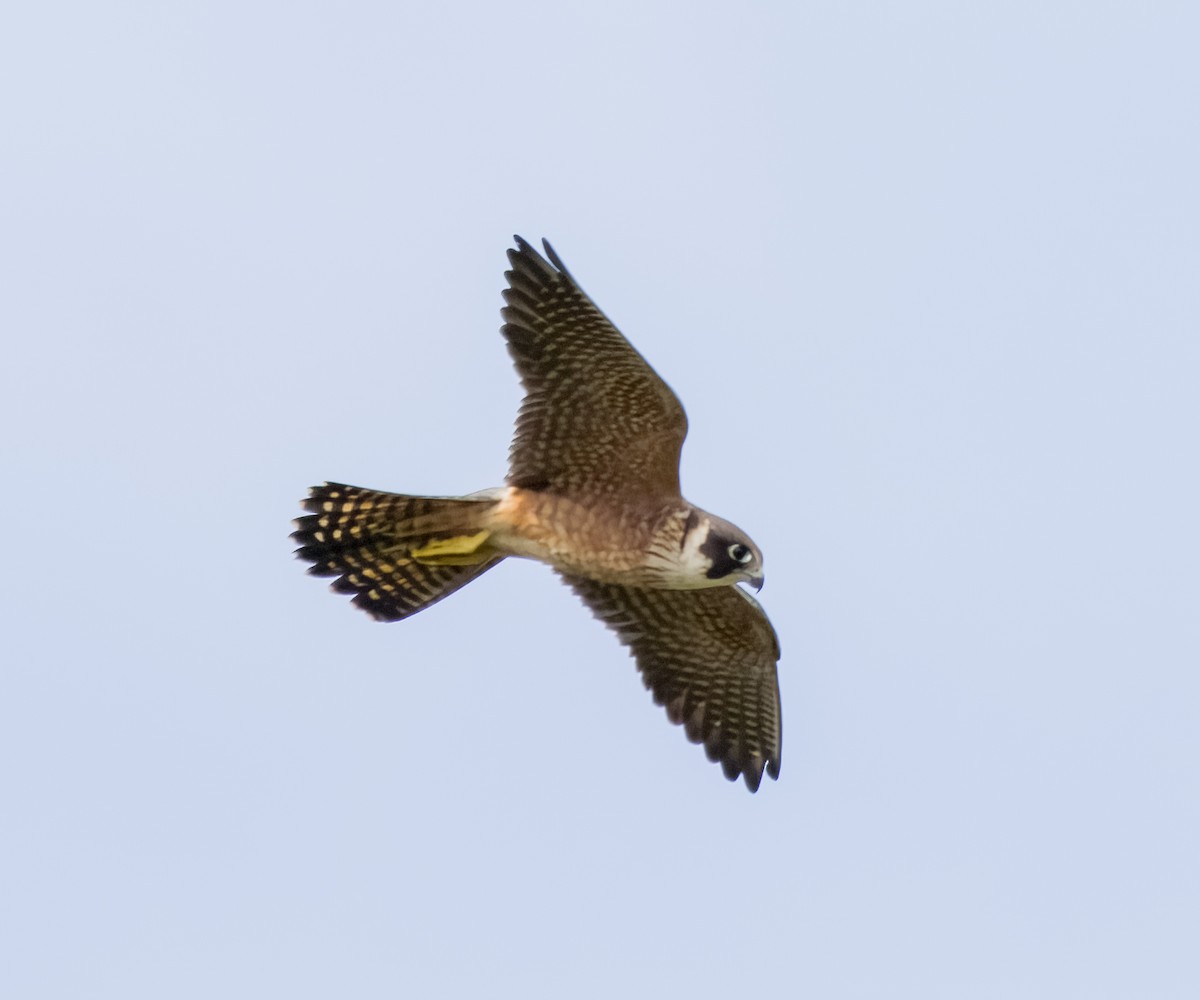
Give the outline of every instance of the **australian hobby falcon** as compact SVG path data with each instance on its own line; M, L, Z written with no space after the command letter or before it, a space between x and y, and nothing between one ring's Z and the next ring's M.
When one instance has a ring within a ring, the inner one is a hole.
M518 236L510 251L502 331L526 393L518 414L506 486L463 497L417 497L329 483L312 489L293 536L311 574L337 578L331 586L380 621L401 620L437 602L512 555L548 563L628 648L655 700L693 742L701 743L731 781L741 775L751 792L757 790L764 770L777 779L781 760L781 718L776 666L780 654L777 636L757 602L738 583L762 584L762 557L757 545L736 526L691 504L681 496L678 467L688 421L675 394L579 287L549 244L543 243L549 261Z

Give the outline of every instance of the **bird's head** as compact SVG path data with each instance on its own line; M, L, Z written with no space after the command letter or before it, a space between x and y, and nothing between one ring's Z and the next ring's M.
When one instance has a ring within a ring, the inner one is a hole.
M693 585L699 587L719 586L745 582L759 590L763 584L762 554L756 544L740 529L728 521L702 511L696 511L689 518L682 546L685 563L698 574Z

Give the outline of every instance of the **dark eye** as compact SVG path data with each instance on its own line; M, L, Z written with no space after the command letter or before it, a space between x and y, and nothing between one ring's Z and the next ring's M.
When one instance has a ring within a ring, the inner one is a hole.
M752 558L752 554L749 548L745 545L741 543L735 543L730 545L727 551L731 559L735 562L741 564L747 564Z

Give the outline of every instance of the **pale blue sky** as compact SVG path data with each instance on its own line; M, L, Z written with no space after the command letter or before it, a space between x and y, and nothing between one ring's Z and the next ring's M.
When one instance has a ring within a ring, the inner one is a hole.
M0 678L0 994L21 998L797 996L827 998L1193 998L1200 989L1200 471L1200 66L1200 15L1192 4L460 4L25 4L0 23L0 330L8 568L0 583L8 652ZM764 603L783 642L784 770L755 796L727 782L649 700L626 653L545 567L512 561L416 619L379 626L302 572L286 536L306 486L327 478L406 492L461 493L500 483L519 389L497 328L510 234L550 238L582 284L680 394L692 424L682 466L687 496L744 527L766 552Z

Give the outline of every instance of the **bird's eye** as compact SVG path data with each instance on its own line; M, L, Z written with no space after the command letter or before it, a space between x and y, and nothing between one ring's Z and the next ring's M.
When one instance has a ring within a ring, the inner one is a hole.
M743 564L750 562L752 558L752 554L749 548L745 545L741 543L735 543L730 545L727 551L731 559L736 563Z

